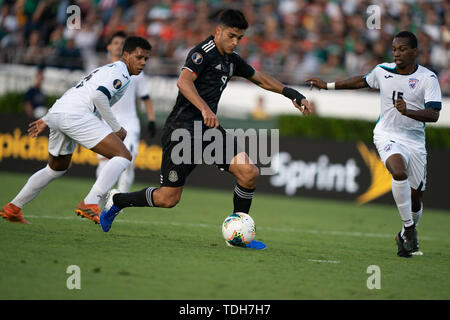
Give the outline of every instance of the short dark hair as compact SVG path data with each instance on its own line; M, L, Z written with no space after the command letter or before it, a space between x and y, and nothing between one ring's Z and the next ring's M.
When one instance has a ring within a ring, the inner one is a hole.
M219 19L219 23L228 27L241 29L242 30L246 30L248 27L248 23L244 15L241 11L232 9L227 9L220 13Z
M131 53L139 47L145 50L149 50L149 52L152 48L151 44L145 39L141 37L134 36L130 36L125 39L124 47L123 45L122 55L125 52Z
M408 31L402 31L398 33L397 33L394 38L407 38L410 46L413 50L414 49L418 47L418 42L417 38L412 32Z
M118 31L114 33L109 39L107 43L107 45L110 45L112 42L114 38L118 37L122 38L126 38L127 36L127 34L123 31Z

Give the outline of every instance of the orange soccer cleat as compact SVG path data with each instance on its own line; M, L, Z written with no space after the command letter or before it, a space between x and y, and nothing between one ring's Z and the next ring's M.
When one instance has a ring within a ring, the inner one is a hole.
M31 224L26 220L25 219L23 213L20 208L15 205L11 203L8 203L8 204L4 206L0 212L0 216L1 216L5 219L12 222L17 222L27 224Z
M75 210L75 211L77 215L83 217L81 218L86 218L93 221L94 223L99 224L100 222L100 210L97 204L85 204L84 200L79 204L78 204Z

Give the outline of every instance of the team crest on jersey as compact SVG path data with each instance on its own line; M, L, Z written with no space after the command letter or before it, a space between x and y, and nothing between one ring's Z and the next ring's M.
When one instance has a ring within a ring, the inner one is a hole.
M178 180L178 176L176 171L172 170L169 173L168 177L169 181L173 182L173 183L177 181Z
M203 57L200 53L196 52L192 55L192 61L196 64L201 64L203 61Z
M417 85L419 81L419 80L414 78L410 78L409 81L409 85L411 89L415 89L415 88Z
M122 82L118 79L117 79L113 81L113 85L115 89L120 89L121 85L122 87Z
M392 146L391 142L390 144L388 144L384 147L384 151L387 152L389 152L391 150Z

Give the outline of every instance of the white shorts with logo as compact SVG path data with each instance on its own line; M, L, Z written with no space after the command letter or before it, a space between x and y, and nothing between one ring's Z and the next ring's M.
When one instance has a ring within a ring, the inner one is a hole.
M92 113L77 114L57 113L52 113L50 112L48 116L48 127L50 128L49 143L49 153L54 156L73 154L77 143L88 149L92 149L96 145L112 132L112 129L105 123Z
M386 161L392 154L401 154L406 161L408 173L408 179L411 187L416 190L421 191L425 191L426 181L427 154L424 146L420 146L405 142L406 141L399 141L394 138L388 138L384 136L375 135L374 138L374 143L377 149L383 163L386 165Z

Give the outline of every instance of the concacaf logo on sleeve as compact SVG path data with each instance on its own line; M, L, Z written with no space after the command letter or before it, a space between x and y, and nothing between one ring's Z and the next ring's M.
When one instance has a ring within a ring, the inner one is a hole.
M200 53L196 52L192 55L192 61L196 64L201 64L203 60L203 56Z
M117 80L114 80L113 85L115 89L120 89L121 85L122 87L122 83L119 79L115 79Z

